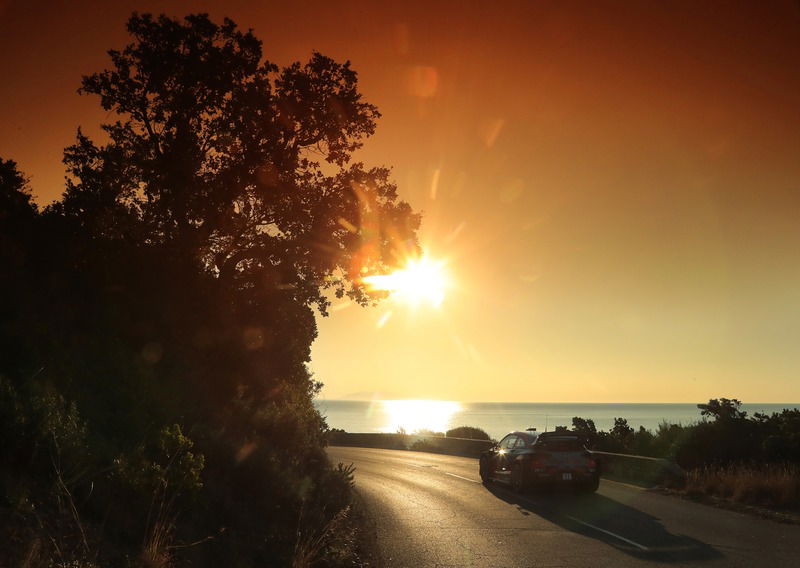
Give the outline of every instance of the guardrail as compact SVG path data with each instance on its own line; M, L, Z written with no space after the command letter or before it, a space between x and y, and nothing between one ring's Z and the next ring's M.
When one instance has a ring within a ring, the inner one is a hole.
M676 464L666 459L643 456L596 451L592 451L600 465L601 475L612 480L628 481L639 485L650 486L683 487L686 480L686 472Z
M330 445L357 447L422 451L467 457L479 457L481 452L493 446L494 442L486 440L481 440L393 433L352 433L335 431L330 434L329 441ZM624 481L644 486L652 486L683 487L687 473L676 464L666 459L643 456L596 451L592 452L599 463L602 477L614 480Z
M360 433L332 432L329 439L330 445L424 451L466 457L479 457L481 452L493 446L493 441L461 438L430 436L411 434L385 433Z

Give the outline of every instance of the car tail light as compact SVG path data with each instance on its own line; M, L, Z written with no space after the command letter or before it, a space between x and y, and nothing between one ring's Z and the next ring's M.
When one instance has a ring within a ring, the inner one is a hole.
M587 464L586 464L589 470L593 470L597 468L597 463L594 459L590 458L587 459Z
M540 472L545 470L546 465L544 460L544 456L538 455L534 455L531 460L530 464L534 472Z

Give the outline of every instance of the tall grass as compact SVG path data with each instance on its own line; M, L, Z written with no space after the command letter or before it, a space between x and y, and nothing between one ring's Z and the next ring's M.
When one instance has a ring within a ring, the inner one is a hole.
M686 488L686 493L691 496L711 496L726 499L743 504L788 509L800 509L800 466L796 464L769 464L760 466L744 465L734 465L722 467L707 467L694 469L688 473Z

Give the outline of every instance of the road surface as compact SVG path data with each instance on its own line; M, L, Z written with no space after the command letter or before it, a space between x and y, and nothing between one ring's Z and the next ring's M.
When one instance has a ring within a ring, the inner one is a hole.
M520 496L499 485L484 486L480 483L476 459L407 451L341 447L329 447L330 461L356 464L355 483L376 528L380 567L606 567L651 566L656 565L769 567L800 566L800 526L778 523L653 493L604 479L596 495L534 494Z

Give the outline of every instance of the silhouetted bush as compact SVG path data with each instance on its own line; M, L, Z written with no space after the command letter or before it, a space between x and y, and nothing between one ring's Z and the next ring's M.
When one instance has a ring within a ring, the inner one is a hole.
M451 429L446 432L446 437L485 440L492 440L488 433L478 427L464 426L455 428Z
M608 432L597 431L592 420L574 417L572 430L581 436L588 448L600 451L631 454L671 459L686 469L726 466L731 464L800 463L800 410L788 409L769 415L757 414L750 418L740 409L741 403L735 399L723 399L711 399L708 404L700 404L701 418L698 422L688 425L661 423L654 433L642 427L635 431L629 427L626 420L616 417L614 425Z
M441 432L436 432L432 430L423 428L415 431L414 434L420 436L441 437L445 437L445 433Z

